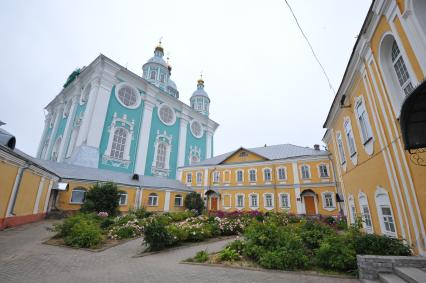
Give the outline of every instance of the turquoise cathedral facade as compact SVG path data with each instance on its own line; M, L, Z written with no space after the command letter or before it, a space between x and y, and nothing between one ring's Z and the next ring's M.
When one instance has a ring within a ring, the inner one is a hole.
M44 129L37 154L38 158L90 167L101 168L114 171L172 178L176 178L177 167L192 165L213 156L213 136L219 124L209 118L210 99L204 88L204 81L200 78L188 105L179 100L179 92L176 85L171 78L171 66L163 59L164 51L162 45L155 47L154 55L142 67L143 73L141 77L101 54L89 65L73 72L68 79L62 90L46 107L47 112Z

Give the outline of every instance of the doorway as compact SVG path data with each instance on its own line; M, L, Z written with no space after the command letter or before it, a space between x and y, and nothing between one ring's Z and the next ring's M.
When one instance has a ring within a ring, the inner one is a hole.
M304 200L305 206L306 215L314 215L316 214L315 201L314 196L304 196Z

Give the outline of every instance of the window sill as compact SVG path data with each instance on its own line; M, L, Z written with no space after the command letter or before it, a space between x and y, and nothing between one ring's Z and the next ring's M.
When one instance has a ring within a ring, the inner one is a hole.
M148 205L148 207L158 207L158 205Z
M250 185L256 185L256 182L251 182Z
M81 205L85 202L69 202L69 204L76 205Z
M290 209L290 207L279 207L282 209Z

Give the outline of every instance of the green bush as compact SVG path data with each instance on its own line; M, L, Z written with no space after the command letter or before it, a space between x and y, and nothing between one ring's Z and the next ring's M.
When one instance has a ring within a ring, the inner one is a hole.
M124 225L130 221L134 221L136 220L136 216L133 214L128 214L126 215L120 216L115 219L115 224L118 225Z
M185 196L184 203L185 208L189 210L195 210L199 213L200 215L204 207L204 202L200 194L195 192L191 192Z
M87 220L95 223L101 220L95 215L97 214L91 214L79 213L74 215L73 215L65 219L62 224L56 224L54 225L54 229L57 233L56 237L64 237L68 236L71 232L71 229L77 224L84 220Z
M168 232L165 224L160 221L156 219L152 219L152 220L146 223L144 227L144 239L146 243L152 251L161 250L173 244L174 242L171 236Z
M341 219L337 221L336 226L337 229L340 230L346 230L348 229L348 225L346 220L345 218L341 218Z
M316 253L315 261L317 265L326 269L337 271L348 272L355 272L357 268L356 252L354 246L353 239L348 233L343 235L333 235L326 238L322 241L319 248Z
M93 248L97 246L102 243L103 239L102 235L102 231L96 223L89 220L82 219L82 220L76 223L70 230L68 234L64 239L65 244L75 247L86 248Z
M116 233L119 239L124 239L131 238L135 236L135 229L133 227L129 226L125 226L123 227L119 227L121 228L117 229Z
M207 251L206 250L202 250L202 251L197 252L194 258L195 261L200 263L205 262L209 259L209 255Z
M226 246L234 250L240 255L242 255L244 250L245 245L244 241L238 239L233 241L229 244Z
M113 219L108 217L108 218L103 219L101 223L100 224L101 229L105 230L112 226L115 223Z
M308 264L309 258L303 253L303 247L300 249L294 249L288 250L290 249L285 248L278 250L265 252L260 258L259 263L262 267L270 269L292 270L305 268Z
M218 257L219 255L219 260L224 261L234 261L240 259L240 256L237 251L234 250L229 247L226 247L226 248L219 252Z
M307 220L306 223L301 226L300 231L300 235L307 248L311 250L317 249L320 245L321 242L324 238L325 237L336 233L334 231L331 227L328 226L312 220Z
M135 215L137 219L143 219L148 217L152 215L154 213L147 211L144 207L140 207L142 208L134 209L129 210L129 214Z
M182 221L190 217L194 217L195 215L194 211L186 210L185 211L179 212L172 212L165 214L170 217L173 222L177 222Z
M81 207L81 212L107 212L111 216L117 215L119 203L119 193L117 187L117 185L111 182L106 183L97 183L94 185L87 191L85 203Z
M413 255L408 245L404 244L402 240L385 236L373 234L360 234L355 236L354 241L355 248L357 254L366 255L377 255L400 256L408 256Z

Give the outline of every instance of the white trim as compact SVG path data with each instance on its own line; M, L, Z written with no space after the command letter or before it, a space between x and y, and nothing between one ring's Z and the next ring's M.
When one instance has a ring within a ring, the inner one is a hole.
M376 207L380 224L382 234L385 235L392 237L396 237L397 235L397 230L395 218L390 200L389 195L387 191L381 187L378 186L375 192L375 197ZM384 207L389 207L391 214L395 231L394 232L387 230L384 221L382 211L383 206Z
M235 170L235 182L238 184L242 184L244 181L244 170L242 169L239 169ZM242 177L241 181L238 180L238 172L241 172Z
M151 207L155 207L159 205L159 197L157 193L150 193L148 196L148 206ZM150 203L150 200L152 200L152 203Z
M203 137L204 133L204 128L201 122L197 121L199 120L192 119L190 123L190 129L191 133L195 138L199 139ZM192 127L194 123L198 123L200 127L200 134L198 135L195 134L192 128Z
M196 175L196 185L202 185L203 181L203 172L197 171L195 175ZM200 180L198 180L198 176L201 176Z
M74 202L72 201L73 197L74 190L75 191L83 191L84 193L84 199L86 194L88 190L83 187L75 187L77 188L73 188L71 192L70 201L69 199L69 204L83 204L84 202L84 200L81 202Z
M264 209L269 210L273 210L275 206L274 195L275 194L271 193L267 192L269 193L263 193L263 205ZM271 196L271 200L272 206L266 206L266 198L269 194Z
M206 131L206 148L207 146L206 153L206 159L209 158L211 158L213 154L212 146L213 142L213 136L211 132L210 131Z
M282 209L290 209L291 207L291 197L289 193L279 193L279 208ZM286 207L283 206L282 200L282 196L283 196L286 195L287 197L288 206Z
M257 180L257 169L255 168L249 168L248 171L248 180L250 184L256 184ZM253 169L255 172L255 179L256 180L252 181L250 172L252 171Z
M315 209L315 214L318 214L318 208L317 203L318 205L318 200L315 194L311 193L306 193L301 196L301 197L303 200L303 210L305 214L307 214L306 209L305 201L305 197L313 197Z
M255 193L253 192L248 195L249 197L249 207L251 210L255 210L259 209L260 205L259 203L260 201L259 197L259 193ZM252 206L252 201L251 197L254 196L256 196L257 200L257 206Z
M235 196L235 207L237 210L241 210L245 208L245 194L243 193L236 193ZM243 204L242 206L238 206L238 197L241 196L242 196L243 200Z
M336 205L335 192L327 191L325 191L321 193L322 199L323 209L328 210L326 211L331 211L335 210L337 206ZM332 206L328 207L327 208L326 203L325 194L331 194Z
M280 181L287 181L288 177L287 171L287 167L285 166L280 166L276 168L276 172L277 180ZM286 178L282 179L280 177L279 170L282 169L284 170L284 177Z
M137 88L126 82L121 82L115 86L115 97L119 103L119 104L128 109L136 109L140 106L141 102L141 97L140 92ZM133 90L136 96L136 100L134 104L128 106L123 103L125 102L122 102L119 96L119 91L126 86Z
M139 133L139 139L137 153L136 158L135 173L145 175L145 171L147 156L149 142L151 126L153 113L154 104L145 99L143 112L143 116Z
M15 177L15 179L11 194L9 200L7 209L6 213L6 217L13 216L13 203L15 198L17 198L18 189L19 189L18 187L20 183L21 177L22 179L23 175L24 168L20 166Z
M362 224L365 231L370 234L373 233L374 233L374 224L371 215L371 210L368 202L368 198L366 194L362 192L359 192L358 195L358 199L360 211L361 215L363 219ZM365 214L363 208L365 206L366 206L368 210L369 218L370 218L371 226L367 226L365 220Z
M186 175L186 184L188 185L192 185L192 179L193 181L192 176L192 172L187 172Z
M170 209L170 192L168 189L165 194L164 207L164 212L168 212Z
M180 118L179 138L178 154L177 167L181 167L185 165L185 160L186 144L187 130L188 122L185 118L181 117Z
M175 110L171 106L166 103L162 103L161 105L157 107L157 114L159 119L164 125L171 126L175 124L177 117L176 119L176 114ZM161 116L160 113L161 109L166 107L169 108L171 110L172 114L172 120L169 122L164 121Z
M374 150L374 135L371 124L369 115L369 111L367 110L367 106L364 99L363 95L359 95L359 96L355 98L354 108L354 112L358 128L359 134L360 135L364 150L370 156L373 154ZM359 120L358 109L358 108L361 104L362 105L367 116L366 126L367 128L366 130L370 133L370 137L365 138L363 133L361 124Z
M231 170L226 170L222 171L223 173L223 183L225 184L229 184L231 181ZM228 174L228 179L226 179L226 175Z
M353 195L350 194L348 198L349 213L350 219L350 223L353 224L356 222L356 207Z
M45 180L45 176L41 177L41 178L37 192L36 198L33 210L33 214L38 214L39 208L40 199L43 191Z
M318 176L321 179L330 179L331 177L330 171L329 164L322 162L324 163L321 163L317 164ZM323 176L321 175L321 171L320 167L322 166L326 166L327 176Z
M345 132L345 137L348 153L349 151L349 156L354 166L358 165L357 164L358 159L357 158L358 152L356 142L350 117L349 116L345 116L347 117L344 117L343 128ZM350 142L348 138L348 133L353 142L354 150L354 151L352 154L350 148Z
M222 199L222 205L223 209L228 210L232 207L232 194L226 193L227 194L223 194ZM225 206L225 196L229 197L229 206Z
M174 207L182 207L184 204L184 198L182 194L178 193L179 194L175 194L175 196L173 202ZM180 200L180 204L178 205L176 205L176 200L179 196Z
M44 205L44 207L43 212L46 213L48 208L51 192L54 182L53 180L50 180L48 189L45 200Z
M119 191L120 198L119 199L119 206L127 206L128 204L128 193L124 191ZM121 200L121 196L124 195L125 195L125 202L122 204L121 202L120 204Z
M312 175L311 173L310 166L311 165L307 164L304 163L299 166L299 167L301 179L305 181L308 180L312 179ZM307 171L309 176L305 178L303 175L303 171L302 168L305 167L309 170Z

